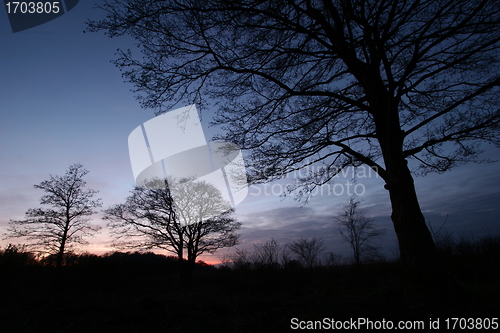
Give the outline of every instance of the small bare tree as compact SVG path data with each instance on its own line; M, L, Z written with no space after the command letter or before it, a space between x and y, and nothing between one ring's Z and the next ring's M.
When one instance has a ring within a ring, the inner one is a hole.
M257 266L264 267L272 269L276 269L285 264L288 257L288 248L287 244L281 244L273 238L271 240L261 244L254 244L254 251L253 255L254 259L254 264Z
M246 249L241 249L235 248L232 252L225 254L222 260L223 266L234 269L248 269L252 268L253 261L252 254Z
M291 251L297 255L304 265L312 269L314 265L316 265L318 261L318 256L325 250L325 246L323 240L319 238L314 237L310 239L299 239L293 242L288 246Z
M329 268L332 268L339 265L341 263L342 259L342 255L339 255L332 252L328 252L326 256L325 262L325 266Z
M101 199L92 198L98 191L91 189L85 189L86 183L83 179L88 172L81 164L72 164L63 176L54 176L50 175L50 179L42 182L34 187L46 191L45 195L41 197L40 203L49 207L35 208L29 209L26 213L26 220L10 220L8 229L7 238L20 237L27 239L29 246L42 252L56 255L56 266L61 267L65 250L72 244L89 244L84 238L92 236L99 231L101 227L89 223L89 217L95 213L94 208L102 206Z
M354 261L358 268L361 263L368 255L376 253L377 251L376 247L372 244L372 241L383 234L385 230L376 228L371 218L365 216L363 211L359 207L360 201L354 196L352 196L347 204L343 208L342 214L334 219L339 225L336 232L341 236L344 241L348 243L353 251Z

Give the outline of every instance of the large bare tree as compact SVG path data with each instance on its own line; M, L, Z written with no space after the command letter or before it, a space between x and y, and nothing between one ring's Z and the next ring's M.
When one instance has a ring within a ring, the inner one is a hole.
M109 225L116 238L114 245L119 248L144 249L163 249L175 253L179 260L181 280L190 283L194 266L197 257L204 253L212 253L221 248L234 246L238 241L238 237L235 231L240 227L240 223L232 215L233 209L225 209L227 204L222 197L219 190L209 183L192 179L171 179L167 181L159 179L151 179L143 186L136 186L131 192L125 203L115 205L105 210L105 219L109 221ZM173 198L171 192L184 193Z
M253 183L271 181L308 165L323 164L303 179L302 187L296 189L302 193L327 182L344 167L366 165L374 169L385 182L392 206L392 217L403 262L416 273L425 274L436 267L436 249L424 219L415 190L413 172L445 171L460 163L478 160L480 142L499 144L499 111L500 3L495 0L241 0L169 0L163 1L141 0L125 1L105 1L106 19L88 24L91 31L103 30L111 36L129 35L136 39L141 52L140 56L129 51L120 52L116 63L136 88L143 106L154 108L160 113L179 103L196 103L202 106L214 100L219 110L215 124L222 124L225 131L220 138L237 144L248 151L249 178Z
M29 246L44 252L56 255L56 267L62 266L65 251L73 244L89 244L84 238L92 236L99 231L101 226L89 224L89 217L97 212L93 210L102 205L101 199L93 199L98 190L86 189L86 183L83 178L89 172L80 164L74 164L69 167L64 176L54 176L50 175L50 179L33 186L46 192L41 198L40 203L49 207L31 208L26 213L26 220L10 220L7 237L20 237L27 240Z

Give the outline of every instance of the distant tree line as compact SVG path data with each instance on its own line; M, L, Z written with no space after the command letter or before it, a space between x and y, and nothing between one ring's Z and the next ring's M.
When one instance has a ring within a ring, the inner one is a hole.
M273 238L262 243L254 244L252 250L237 248L223 258L223 266L228 268L237 269L276 270L280 269L286 269L293 270L302 268L311 270L320 267L332 267L340 265L349 264L353 261L349 258L345 258L341 255L326 251L325 241L320 238L315 237L311 238L301 238L288 243L281 243ZM382 259L381 257L365 258L365 262L371 262Z
M233 211L224 200L218 190L210 184L192 179L168 179L152 179L140 186L136 186L123 204L118 204L106 209L104 217L114 236L113 246L120 249L143 250L164 249L176 255L182 281L190 282L196 260L202 253L213 253L220 248L231 247L239 243L236 231L242 225L231 215ZM29 209L24 220L11 220L6 238L21 238L28 242L20 247L9 245L3 255L21 265L37 262L45 265L52 264L58 267L80 261L80 257L74 255L72 244L88 244L85 238L94 236L102 227L90 223L90 216L96 213L93 209L102 206L101 199L94 198L98 191L86 188L85 176L89 173L81 164L72 164L63 176L52 176L34 187L45 191L40 200L41 207ZM330 265L339 260L339 256L331 253L325 256L325 242L318 238L302 238L287 244L280 244L274 239L254 246L253 252L237 249L226 262L232 262L233 266L248 266L274 269L289 266L313 268L322 264ZM378 252L371 240L381 235L382 230L374 227L372 219L366 217L359 207L360 201L353 196L336 219L338 233L351 247L356 265L374 259ZM171 193L175 191L184 194L174 200ZM28 251L37 251L35 255Z
M171 251L176 257L157 255L151 252L117 252L100 256L92 254L75 254L73 244L87 244L85 237L94 236L100 227L90 223L89 217L95 213L93 209L101 206L101 200L93 198L98 191L85 188L87 183L82 179L88 172L81 164L73 164L63 176L52 176L34 187L46 192L40 201L42 208L28 209L25 220L12 220L8 236L24 238L28 243L20 245L10 244L0 251L0 268L5 269L39 266L108 268L143 269L162 266L179 272L182 281L189 282L194 269L207 265L196 260L203 253L214 253L217 249L235 246L238 242L237 230L241 224L231 216L232 209L216 217L205 219L199 218L201 211L206 212L224 204L220 196L212 186L189 179L179 180L154 180L172 186L183 186L186 201L174 204L168 186L135 187L124 204L115 205L105 210L105 217L115 236L115 246L123 249L147 251L160 248ZM300 238L288 243L280 243L274 239L254 245L252 250L236 248L224 258L222 267L236 269L271 270L313 269L353 264L358 267L363 264L385 261L374 241L383 233L365 213L358 198L352 196L332 221L337 233L352 249L352 257L346 258L328 251L322 238ZM474 270L481 264L482 271L490 272L497 268L500 261L500 237L489 236L476 240L462 238L458 240L450 233L442 233L441 229L433 235L440 255L452 267L462 267L464 262Z
M109 271L123 270L124 271L147 271L151 269L178 272L178 258L174 256L170 256L149 252L122 252L116 251L100 255L89 253L83 253L79 254L71 252L65 253L63 257L63 266L67 268L71 267L75 268L94 269ZM34 252L30 251L26 246L10 244L4 248L0 248L0 269L6 270L33 267L55 267L56 255L41 256ZM211 266L200 260L195 263L195 268L201 268Z
M273 269L287 267L306 267L310 269L323 265L330 266L339 263L341 256L330 252L326 253L326 248L324 240L320 238L315 237L311 238L301 238L288 243L280 244L275 239L259 244L254 244L254 250L237 249L225 258L225 264L234 267L268 268ZM366 216L364 210L360 208L361 201L355 195L350 197L348 202L342 206L338 215L332 219L335 226L335 233L340 236L342 241L348 244L352 252L352 260L346 257L343 261L347 263L351 261L358 267L363 263L384 260L375 241L386 231L375 226L374 220Z
M254 245L252 250L235 248L223 258L222 268L234 270L264 270L268 271L279 270L307 270L311 269L318 270L352 266L360 268L363 264L369 265L397 263L397 259L391 260L378 254L366 257L358 263L354 257L348 258L325 250L324 242L321 238L298 239L289 243L281 243L273 239ZM500 235L489 235L476 238L456 237L451 233L446 232L436 236L437 249L440 254L443 265L455 276L461 278L460 284L466 280L473 280L477 282L490 279L497 276L500 269Z
M233 211L216 187L208 183L189 178L181 179L151 179L140 186L136 186L123 204L118 204L106 209L104 217L115 238L113 246L120 249L145 250L162 249L175 253L182 281L190 282L197 258L204 253L213 253L220 248L234 246L238 241L237 230L241 225L232 215ZM50 175L50 179L33 186L46 192L40 199L41 207L29 209L26 213L26 218L21 220L11 220L5 238L19 238L27 242L22 247L10 246L4 252L11 257L21 258L21 253L31 258L24 249L28 248L43 257L43 264L53 264L58 268L68 263L69 258L74 258L73 251L76 244L88 244L87 238L95 235L102 227L90 223L90 217L96 213L94 209L102 206L101 199L94 198L98 191L86 188L84 177L89 173L81 164L72 164L63 176ZM172 194L173 190L183 194L174 200Z

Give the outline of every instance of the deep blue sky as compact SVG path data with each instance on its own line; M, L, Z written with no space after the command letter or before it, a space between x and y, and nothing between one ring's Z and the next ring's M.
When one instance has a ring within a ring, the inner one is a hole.
M104 208L123 201L134 182L128 154L127 137L133 129L154 116L152 110L141 109L130 90L132 86L124 82L119 71L110 62L118 48L134 48L134 41L127 38L110 39L102 34L84 34L86 18L101 18L102 12L95 10L93 1L81 1L72 11L53 21L25 31L12 34L4 7L0 11L0 113L0 233L4 232L9 219L21 219L28 208L37 206L42 192L32 187L52 174L63 174L70 164L80 162L90 171L87 179L89 187L99 190L104 203ZM433 174L415 179L422 208L428 220L437 229L447 219L445 228L456 235L477 236L500 232L500 182L500 163L482 164L471 163L441 175ZM250 195L237 207L236 214L242 223L240 248L274 238L283 243L299 238L316 236L324 238L330 251L348 256L347 248L334 233L333 216L347 199L347 195L317 195L306 205L288 198L283 200L277 195L282 185L293 181L292 176L281 182L250 188ZM367 215L373 216L379 226L388 229L381 242L387 253L396 252L397 244L390 220L390 207L387 194L380 179L373 177L357 179L367 190L362 198ZM101 253L111 250L105 247L109 242L108 231L104 230L87 250ZM486 158L499 159L500 151L487 146ZM218 261L222 254L216 254L212 257L203 257L208 261ZM209 112L203 115L203 124L207 124L210 116ZM97 215L93 223L106 225ZM344 184L350 177L337 179L337 183ZM0 241L0 246L5 246L10 241Z

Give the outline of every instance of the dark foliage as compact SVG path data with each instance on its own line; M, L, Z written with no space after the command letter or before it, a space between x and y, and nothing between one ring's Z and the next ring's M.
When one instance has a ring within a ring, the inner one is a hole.
M500 236L487 236L477 239L468 239L464 237L457 239L450 234L447 234L437 239L437 247L443 261L462 286L466 288L471 288L474 286L481 288L486 288L490 287L500 289L497 282L500 278ZM488 286L491 282L495 286Z
M4 250L0 250L0 267L4 269L9 269L22 267L33 266L37 265L38 263L36 256L32 252L26 251L23 246L17 246L10 243Z

